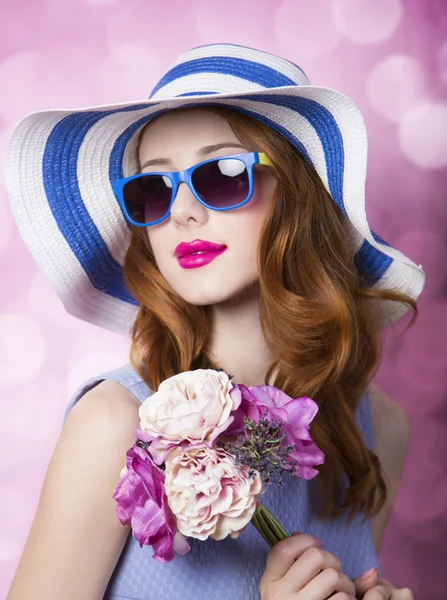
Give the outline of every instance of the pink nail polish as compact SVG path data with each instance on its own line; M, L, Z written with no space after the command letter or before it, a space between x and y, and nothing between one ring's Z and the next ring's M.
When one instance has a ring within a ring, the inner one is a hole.
M367 571L361 576L361 580L365 580L370 578L376 570L376 568L372 568Z

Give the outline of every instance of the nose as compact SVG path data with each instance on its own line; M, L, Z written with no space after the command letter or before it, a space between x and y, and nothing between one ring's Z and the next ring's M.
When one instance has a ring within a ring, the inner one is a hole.
M181 182L178 187L175 199L171 207L170 213L172 222L176 227L185 226L193 224L204 224L208 219L208 209L199 202L186 182Z

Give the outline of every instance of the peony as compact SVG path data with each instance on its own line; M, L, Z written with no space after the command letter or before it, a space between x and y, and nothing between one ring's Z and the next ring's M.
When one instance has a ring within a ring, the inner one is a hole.
M250 521L256 509L256 500L264 491L260 476L257 472L252 480L248 475L249 468L245 466L237 466L231 456L220 447L190 447L185 451L178 447L169 453L165 463L166 471L165 488L169 506L176 518L178 530L185 535L204 540L210 537L216 540L221 540L229 534L233 538L237 537Z
M152 545L154 552L153 558L161 562L171 562L174 557L174 550L179 554L184 554L190 550L189 545L184 538L177 530L175 519L169 507L164 489L165 476L163 471L155 465L145 450L135 445L126 452L126 465L121 472L121 479L113 496L117 503L116 510L118 518L123 525L131 525L133 535L139 542L141 547L145 545Z
M267 385L247 387L243 385L235 385L232 391L232 396L236 397L240 392L241 398L233 423L225 433L229 436L240 435L243 425L243 418L247 416L257 422L265 412L269 421L280 419L284 421L283 431L287 436L288 443L295 447L288 456L297 463L295 475L307 479L313 479L319 472L312 467L324 463L324 454L313 441L309 432L310 424L318 411L318 405L309 397L292 398L277 388Z
M140 427L152 440L149 451L157 465L162 464L171 450L180 443L183 449L191 445L206 445L211 446L216 437L226 429L233 421L232 411L238 408L240 401L240 395L234 397L229 393L233 386L228 375L222 371L199 369L192 371L184 372L164 380L160 385L158 391L144 401L139 410Z

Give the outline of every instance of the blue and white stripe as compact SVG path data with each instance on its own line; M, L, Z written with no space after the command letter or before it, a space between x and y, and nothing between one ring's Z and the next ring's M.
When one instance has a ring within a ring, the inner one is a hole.
M49 111L36 113L23 120L14 131L7 154L6 180L13 213L26 244L70 313L104 327L120 331L128 331L137 311L136 303L124 286L122 267L131 233L112 191L111 181L134 172L137 135L141 127L153 116L174 108L215 104L232 108L259 119L278 131L297 147L317 171L324 184L351 224L351 235L358 267L368 278L370 285L399 289L414 297L420 293L424 280L423 270L369 229L365 209L365 187L367 148L365 126L360 112L348 98L333 90L311 86L303 71L288 61L260 51L227 44L198 47L182 55L159 81L150 100L74 111ZM401 307L388 303L384 309L384 323L400 316Z

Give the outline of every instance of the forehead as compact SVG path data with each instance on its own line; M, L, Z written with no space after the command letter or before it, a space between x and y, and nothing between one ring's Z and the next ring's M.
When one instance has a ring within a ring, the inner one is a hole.
M199 144L214 142L223 137L230 141L238 139L227 120L222 116L210 110L200 108L175 110L163 114L147 124L141 137L140 144L145 147L149 145L153 147L155 144L158 148L175 143L182 143L189 142Z

